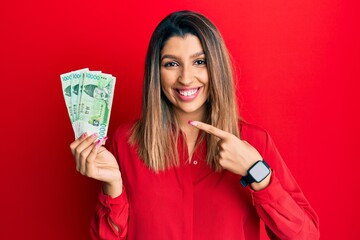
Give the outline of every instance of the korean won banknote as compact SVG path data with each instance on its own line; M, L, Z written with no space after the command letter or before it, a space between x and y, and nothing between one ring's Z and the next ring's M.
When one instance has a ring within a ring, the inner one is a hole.
M86 132L90 135L94 133L98 133L98 139L104 138L107 134L115 86L116 78L110 74L106 74L99 71L91 71L87 68L65 73L60 75L65 102L69 116L74 132L76 139Z

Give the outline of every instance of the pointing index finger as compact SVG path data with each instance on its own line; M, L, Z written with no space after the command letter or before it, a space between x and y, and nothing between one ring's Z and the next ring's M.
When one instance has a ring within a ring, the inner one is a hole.
M198 121L189 121L188 123L193 126L198 128L199 129L204 131L217 137L221 139L224 139L228 137L229 133L226 132L211 125Z

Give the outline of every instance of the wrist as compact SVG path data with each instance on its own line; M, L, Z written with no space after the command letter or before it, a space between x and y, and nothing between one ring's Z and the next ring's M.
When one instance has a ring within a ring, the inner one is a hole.
M122 182L120 179L119 181L115 181L110 183L104 182L103 185L103 190L104 194L111 196L113 198L115 198L121 195L122 191Z
M271 170L269 166L266 162L265 160L259 160L248 169L247 174L240 179L240 183L245 187L249 184L253 186L254 190L258 189L259 190L265 188L270 182L270 178ZM254 185L251 184L256 184Z
M260 182L259 183L255 182L250 184L251 188L255 191L259 191L265 189L270 183L272 173L271 169L270 172L268 176Z

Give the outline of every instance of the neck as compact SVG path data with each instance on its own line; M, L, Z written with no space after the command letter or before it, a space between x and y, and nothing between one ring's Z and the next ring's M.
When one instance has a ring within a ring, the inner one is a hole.
M175 109L174 113L180 128L183 131L189 128L189 127L193 128L187 123L190 121L205 121L205 106L202 107L202 108L195 112L188 113L186 112L180 111Z
M175 110L175 115L180 129L185 135L186 142L188 153L189 160L191 163L192 155L193 153L196 145L196 141L199 133L199 129L196 128L187 123L190 121L205 121L205 105L204 107L195 112L189 113L178 111Z

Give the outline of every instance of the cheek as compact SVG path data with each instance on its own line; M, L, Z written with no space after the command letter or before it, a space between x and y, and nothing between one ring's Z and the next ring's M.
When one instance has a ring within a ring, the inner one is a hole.
M161 75L160 77L161 77L160 81L161 87L161 91L166 97L166 98L170 99L171 95L172 87L171 89L171 84L169 84L166 78L163 78L165 77Z
M204 88L206 94L208 95L209 91L209 79L207 71L203 72L202 74L199 78L202 83L205 87Z
M170 87L168 86L172 84L172 78L171 73L170 73L167 71L161 71L160 74L160 81L162 88L165 88Z
M203 77L204 91L206 98L209 98L210 92L210 81L208 77L207 72L204 79Z
M204 84L208 84L209 81L208 72L206 68L200 68L196 73L197 78Z
M209 88L209 87L207 84L204 90L205 98L208 99L210 95Z

